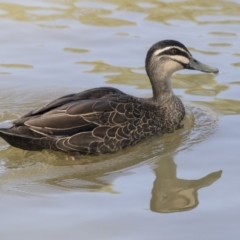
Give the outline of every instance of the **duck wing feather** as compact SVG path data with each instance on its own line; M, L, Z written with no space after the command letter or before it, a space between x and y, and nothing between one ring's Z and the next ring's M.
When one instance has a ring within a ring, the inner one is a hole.
M148 106L139 99L128 95L114 88L96 88L76 94L70 94L55 100L44 106L28 113L14 122L14 126L6 130L0 130L1 136L12 145L30 150L40 150L45 148L70 152L79 152L84 154L114 152L117 150L136 143L147 136L152 135L156 128L151 128L151 123L154 119Z

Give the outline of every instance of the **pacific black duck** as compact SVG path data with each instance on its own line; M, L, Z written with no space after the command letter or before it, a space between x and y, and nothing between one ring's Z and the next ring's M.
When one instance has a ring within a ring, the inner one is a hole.
M185 114L184 106L180 99L173 94L170 76L175 72L182 69L191 69L209 73L218 73L218 69L206 65L195 60L185 46L178 41L170 40L165 40L156 43L149 50L147 54L145 63L146 71L151 83L153 91L153 97L148 99L131 96L117 89L109 87L96 88L81 92L64 96L55 100L44 106L34 110L26 114L17 120L13 121L11 128L0 128L0 136L4 139L11 145L15 147L27 150L37 150L50 149L68 152L77 152L83 154L94 154L114 152L118 150L137 143L140 141L157 133L161 135L165 133L172 132L180 127Z

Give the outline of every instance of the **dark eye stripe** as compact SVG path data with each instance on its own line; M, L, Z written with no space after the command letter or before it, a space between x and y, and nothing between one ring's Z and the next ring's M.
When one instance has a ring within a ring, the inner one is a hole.
M187 53L180 50L176 48L174 48L174 50L177 52L174 54L172 52L173 49L168 49L168 50L165 51L158 54L157 56L165 55L169 55L173 56L171 55L178 55L183 56L187 58L189 58L189 55Z

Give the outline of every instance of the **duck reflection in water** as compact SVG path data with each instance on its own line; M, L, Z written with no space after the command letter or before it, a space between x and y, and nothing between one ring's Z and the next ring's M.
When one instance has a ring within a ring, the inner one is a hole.
M0 181L3 185L8 184L3 188L7 188L14 185L14 189L22 189L24 186L23 192L29 192L31 194L36 190L35 185L40 184L39 188L51 186L51 191L61 189L66 189L76 191L76 189L84 189L88 191L99 192L117 193L114 186L115 179L131 174L131 171L124 171L143 162L147 165L154 163L155 166L154 171L156 177L153 184L150 204L150 208L152 212L167 213L185 211L193 209L199 205L197 190L209 186L221 177L222 171L213 172L200 179L194 180L177 179L177 166L174 161L175 157L178 152L187 148L201 141L212 132L214 132L215 120L214 116L198 108L192 107L188 111L187 115L184 121L185 128L181 129L176 133L166 135L160 138L156 137L151 138L133 147L121 152L115 154L103 155L97 157L89 156L85 158L80 158L79 161L68 161L60 160L64 156L59 152L36 152L34 153L8 147L4 150L0 151L0 159L5 159L2 164L3 171L0 175ZM35 168L36 163L39 168ZM149 187L151 189L151 182Z
M198 195L197 191L202 188L209 186L221 177L222 171L217 171L209 174L202 178L195 180L189 180L181 179L177 178L177 167L172 158L168 156L162 158L157 164L157 166L154 170L156 178L153 184L152 197L150 203L150 207L151 211L162 213L167 213L184 211L191 210L197 207L199 203L198 199Z

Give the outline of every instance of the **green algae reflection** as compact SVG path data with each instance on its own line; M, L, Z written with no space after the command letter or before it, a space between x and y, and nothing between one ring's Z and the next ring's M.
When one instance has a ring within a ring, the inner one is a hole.
M146 74L139 73L136 71L145 71L143 67L138 68L122 67L115 66L105 63L102 61L95 61L91 62L81 61L82 62L77 62L77 64L85 64L93 66L94 67L90 70L86 72L91 73L105 73L104 75L105 79L106 77L107 83L114 84L119 84L130 85L135 86L142 89L149 88L150 88L150 83Z
M44 1L40 1L33 4L25 5L18 2L7 3L7 1L0 3L0 18L6 18L14 20L32 22L49 21L63 19L72 19L88 25L111 27L117 27L129 25L135 25L136 23L128 19L132 12L142 14L147 20L160 22L168 25L170 20L179 20L195 22L199 24L240 24L240 20L226 19L222 18L213 22L213 20L209 21L207 20L206 16L219 16L220 13L223 16L239 17L240 5L234 2L228 1L227 3L223 0L201 1L201 8L199 5L199 1L166 1L150 0L146 1L138 0L125 1L119 0L108 0L84 2L76 0L63 1L61 0L47 0L48 4ZM119 16L115 16L114 12L120 12ZM47 26L46 24L41 26Z
M236 100L226 99L214 99L213 101L209 102L198 101L194 103L200 103L198 104L204 105L223 115L233 115L240 114L240 101Z
M182 74L178 74L174 75L172 82L173 87L175 88L179 88L186 89L185 93L193 95L206 96L215 96L219 94L219 93L228 89L227 85L220 84L214 79L214 75L210 74L207 75L203 73L204 74L201 73L197 74L187 74L189 75Z

